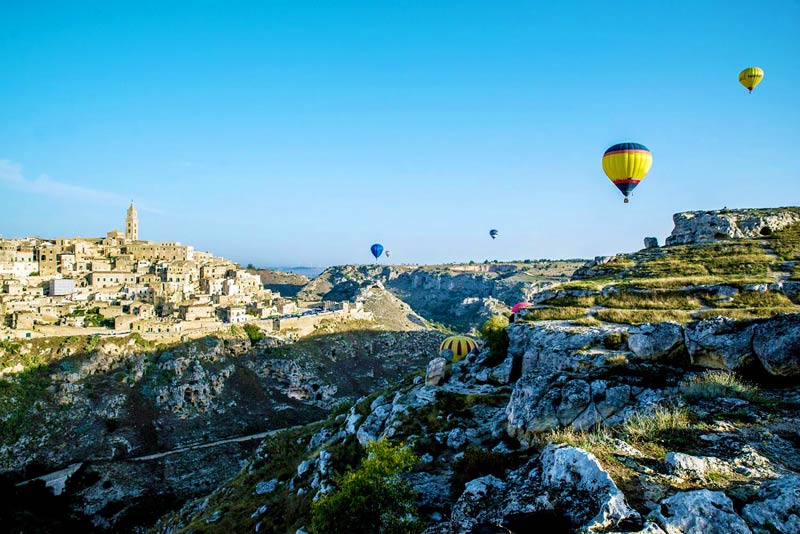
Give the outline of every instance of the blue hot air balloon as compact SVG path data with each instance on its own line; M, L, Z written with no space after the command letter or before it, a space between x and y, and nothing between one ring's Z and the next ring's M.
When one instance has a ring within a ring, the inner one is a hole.
M384 247L380 244L377 243L372 245L370 249L372 254L375 258L377 262L377 260L383 252L384 251Z

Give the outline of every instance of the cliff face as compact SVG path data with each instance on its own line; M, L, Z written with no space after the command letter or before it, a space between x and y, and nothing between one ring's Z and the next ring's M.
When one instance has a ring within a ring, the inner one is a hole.
M364 330L365 324L353 324L348 331L318 335L291 343L268 338L253 346L246 336L210 337L169 347L153 347L134 338L57 338L31 341L16 347L4 345L3 370L0 394L0 417L3 423L0 435L0 487L17 505L5 511L20 514L15 518L0 515L0 522L13 525L43 494L38 481L14 490L14 484L45 475L47 485L67 487L58 502L63 516L52 519L73 524L89 522L98 528L125 529L147 523L185 499L207 492L235 474L269 430L319 420L336 404L362 396L421 366L442 339L442 334L425 330L412 332ZM77 468L70 475L49 475L72 464Z
M331 267L309 283L298 295L301 300L316 301L324 299L337 300L351 300L363 285L372 282L380 282L385 288L411 307L418 314L428 320L445 324L464 331L478 326L493 313L505 312L515 303L529 299L533 295L566 279L583 263L578 261L542 261L533 263L470 265L426 266L345 266Z
M674 215L673 219L675 226L671 234L666 241L666 246L698 243L704 243L727 239L750 238L770 235L800 221L800 208L775 208L773 209L752 209L682 212Z

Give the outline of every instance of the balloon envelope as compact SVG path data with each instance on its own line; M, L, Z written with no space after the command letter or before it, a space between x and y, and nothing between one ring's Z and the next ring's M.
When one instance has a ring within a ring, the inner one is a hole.
M493 238L491 239L495 239L498 234L499 234L498 230L494 229L491 229L489 233L489 235Z
M462 359L474 349L477 347L477 342L474 340L466 336L457 336L459 335L446 338L441 344L439 350L440 355L446 351L451 351L453 355L453 362L458 361Z
M647 147L639 143L627 142L614 145L606 150L602 159L602 166L606 175L623 194L626 198L648 173L652 165L652 155Z
M519 302L512 307L512 313L517 313L522 309L528 308L532 306L533 305L527 302Z
M740 72L739 77L739 82L752 93L753 88L759 84L763 80L764 72L760 67L748 67Z
M377 243L372 245L370 249L372 254L376 259L383 253L384 247L380 244Z

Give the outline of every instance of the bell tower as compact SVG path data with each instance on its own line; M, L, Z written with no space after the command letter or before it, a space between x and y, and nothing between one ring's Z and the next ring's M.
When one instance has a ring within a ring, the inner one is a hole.
M131 204L127 211L125 230L125 237L127 241L138 241L138 215L135 207L133 201L131 201Z

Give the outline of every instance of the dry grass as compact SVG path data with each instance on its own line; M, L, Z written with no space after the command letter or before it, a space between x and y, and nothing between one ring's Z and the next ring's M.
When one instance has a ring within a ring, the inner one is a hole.
M676 432L689 430L692 426L688 410L684 408L671 408L658 406L651 412L639 412L635 414L626 421L623 426L623 433L629 438L637 442L646 442L662 432Z
M600 299L599 304L609 308L634 309L675 310L694 310L700 308L701 304L699 299L685 293L673 291L657 291L650 293L637 293L626 291L615 293Z
M598 297L595 295L582 296L562 295L545 301L543 304L550 306L569 307L579 307L586 308L594 306Z
M732 397L750 400L757 398L758 394L758 389L754 386L746 383L742 381L733 373L721 371L706 371L700 375L692 378L681 385L681 392L684 397L689 400L706 399L711 399L723 397Z
M781 293L770 291L761 292L757 291L742 291L734 296L730 302L726 303L719 303L717 307L724 308L769 308L792 307L793 305L790 299Z
M602 325L603 323L591 315L588 315L574 320L571 324L577 326L587 326L589 327Z
M789 260L800 259L800 223L796 223L772 235L768 243L778 256L784 260Z
M588 308L564 307L543 307L541 308L528 308L523 316L519 317L524 321L562 320L575 319L587 315Z
M636 278L619 282L617 285L621 287L641 289L678 289L678 288L725 284L736 287L741 287L745 285L767 283L775 282L770 276L727 276L705 275L703 276L672 276L656 278Z
M635 325L652 322L665 322L670 321L680 323L686 323L692 320L692 316L689 312L681 310L656 310L634 309L604 309L596 312L595 317L601 321L624 324L630 324Z
M736 320L745 320L763 318L769 318L784 313L796 313L800 309L796 306L791 308L787 307L781 308L730 308L705 310L694 314L696 319L705 319L713 317L724 317Z
M624 365L628 363L628 358L623 354L616 354L612 355L604 357L604 363L609 366L615 366Z

